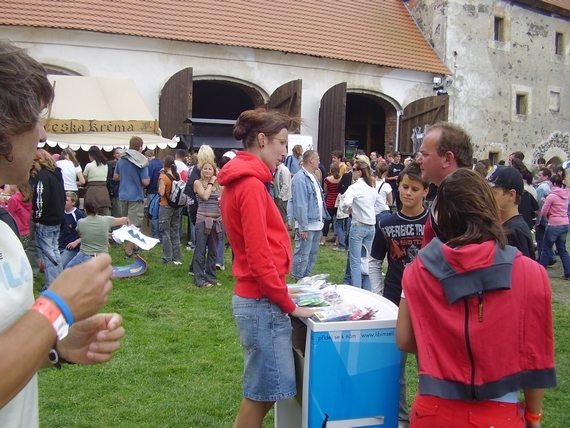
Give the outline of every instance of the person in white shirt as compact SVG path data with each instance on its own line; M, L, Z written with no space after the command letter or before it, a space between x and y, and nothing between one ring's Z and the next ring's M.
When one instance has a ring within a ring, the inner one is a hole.
M183 149L178 149L175 153L175 162L177 170L177 171L180 175L181 179L186 182L188 177L188 167L184 161L187 153L187 151Z
M61 170L64 183L64 190L74 192L78 197L78 185L85 185L85 179L79 163L76 158L74 151L69 147L63 149L60 155L60 159L56 161L56 164Z
M283 165L282 159L278 159L278 165L275 171L274 178L274 200L285 223L287 224L287 204L291 196L291 182L292 180L290 172L284 164Z
M347 190L343 196L340 205L341 210L352 212L352 219L349 237L349 261L351 277L351 284L356 287L365 289L371 291L371 283L368 275L364 275L361 271L360 260L362 256L370 253L375 231L376 216L374 207L378 196L368 157L363 155L355 157L353 168L353 183Z
M16 225L11 217L2 215L0 219L0 269L12 275L2 275L0 292L0 428L39 428L38 384L36 373L40 368L60 367L62 361L80 364L95 364L109 361L120 346L120 340L123 336L122 317L118 314L97 313L107 302L112 288L111 277L113 272L110 255L104 254L86 263L80 268L65 269L36 300L34 296L32 271L17 233ZM0 106L0 141L0 183L23 183L29 179L30 167L33 163L38 142L46 142L46 132L40 121L40 113L52 102L54 93L45 69L21 49L5 41L0 41ZM78 388L77 382L69 387Z

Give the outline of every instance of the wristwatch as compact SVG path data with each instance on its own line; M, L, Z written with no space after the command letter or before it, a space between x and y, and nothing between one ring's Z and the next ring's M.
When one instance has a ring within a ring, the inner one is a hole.
M54 347L48 351L48 357L51 364L58 369L61 369L61 364L59 356L59 355Z

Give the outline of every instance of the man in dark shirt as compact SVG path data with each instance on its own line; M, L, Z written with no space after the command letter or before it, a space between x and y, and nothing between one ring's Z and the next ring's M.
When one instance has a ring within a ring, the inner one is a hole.
M398 152L394 152L393 157L394 161L390 164L387 175L386 180L392 187L392 193L393 197L394 205L398 210L401 209L401 203L399 195L397 182L400 172L404 169L404 165L401 161L401 154Z
M520 174L515 168L506 166L496 166L489 175L488 179L493 187L493 191L499 210L499 216L507 237L508 244L517 248L521 251L523 255L535 260L534 246L530 230L522 215L518 213L518 209L524 189L523 180Z

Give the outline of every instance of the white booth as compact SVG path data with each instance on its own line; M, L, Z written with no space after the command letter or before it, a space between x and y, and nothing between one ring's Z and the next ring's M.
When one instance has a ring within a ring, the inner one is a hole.
M275 408L275 428L323 428L383 427L398 428L399 387L401 355L395 344L395 328L398 308L390 301L373 293L347 285L337 285L337 291L342 299L361 307L370 307L378 311L371 320L328 322L319 322L309 319L304 322L293 318L293 341L297 380L297 397L277 402Z

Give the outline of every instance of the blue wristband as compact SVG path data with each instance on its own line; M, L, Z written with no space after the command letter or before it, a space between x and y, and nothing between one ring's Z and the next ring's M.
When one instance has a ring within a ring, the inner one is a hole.
M48 289L40 294L53 301L58 307L62 313L67 322L70 327L74 322L72 313L65 301L56 293Z

